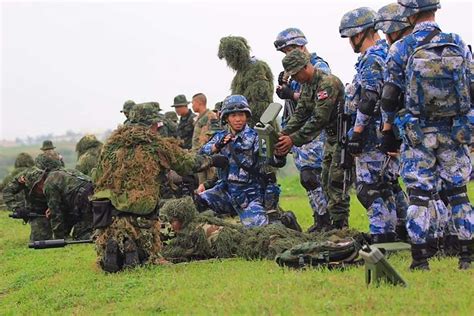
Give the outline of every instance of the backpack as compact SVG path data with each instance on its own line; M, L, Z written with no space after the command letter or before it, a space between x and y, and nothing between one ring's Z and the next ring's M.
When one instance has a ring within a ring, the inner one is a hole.
M276 256L275 260L279 266L284 266L294 268L303 268L308 266L313 267L326 267L331 268L338 267L342 267L349 264L356 264L362 262L358 257L358 252L361 248L361 246L357 241L352 238L347 238L335 242L327 240L320 242L307 242L299 244L284 252Z
M437 29L429 34L420 44L408 58L406 69L406 88L405 101L406 107L414 116L421 115L428 118L443 117L449 117L467 113L470 108L470 100L469 79L467 75L470 62L464 57L465 49L454 42L452 34L445 34L441 33L442 38L442 42L431 42L431 39L441 32ZM408 41L415 41L413 35Z

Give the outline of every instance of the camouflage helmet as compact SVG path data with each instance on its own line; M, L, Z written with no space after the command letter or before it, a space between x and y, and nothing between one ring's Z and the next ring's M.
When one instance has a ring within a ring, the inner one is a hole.
M282 63L284 69L287 74L291 76L295 75L297 73L302 69L309 63L310 63L310 59L309 55L301 50L297 49L293 50L283 58Z
M150 126L155 123L159 121L159 113L156 107L150 103L144 103L142 104L136 104L130 112L130 123L135 125Z
M59 157L56 153L46 152L38 155L35 159L35 166L40 169L43 170L48 170L48 171L60 169L62 167L62 163Z
M194 203L191 197L187 196L182 198L176 199L169 199L160 209L160 215L164 216L167 221L178 220L182 225L184 229L187 225L191 222L198 216L198 213Z
M169 112L165 112L165 118L174 122L178 121L178 117L176 113L177 112L171 111L167 111Z
M394 32L402 30L410 26L408 19L401 14L402 8L398 3L392 3L379 9L375 19L375 29L381 31L386 34L390 34Z
M239 112L244 112L248 114L249 116L253 116L249 106L247 99L242 95L231 95L227 97L224 99L223 104L221 111L220 118L222 122L225 122L225 120L229 114Z
M21 174L20 179L21 177L24 179L26 187L29 188L30 191L34 189L37 184L38 184L47 177L48 171L40 169L35 166L29 168L22 173Z
M217 112L216 113L220 111L221 111L223 103L223 101L219 101L218 103L217 101L214 107L213 112Z
M339 30L340 35L344 38L348 37L352 37L362 32L367 29L374 27L374 20L377 14L373 10L367 7L362 7L350 11L344 14L342 18L340 23Z
M402 7L401 15L405 17L408 17L424 11L435 10L440 8L440 1L438 0L397 0L398 4Z
M89 149L92 148L99 147L103 144L92 134L90 134L82 137L76 145L75 151L80 155L84 153Z
M32 157L27 153L23 152L17 155L14 165L15 169L16 168L30 167L34 165L34 161Z
M132 108L135 104L136 103L132 100L127 100L123 105L123 109L119 112L124 113L129 113Z
M304 34L300 29L296 28L287 28L279 33L274 43L276 50L280 51L284 48L291 45L301 46L305 46L308 42Z

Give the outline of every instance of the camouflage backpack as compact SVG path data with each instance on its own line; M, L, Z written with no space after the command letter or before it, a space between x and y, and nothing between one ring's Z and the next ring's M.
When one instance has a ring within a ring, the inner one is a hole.
M470 110L469 80L468 76L469 70L469 62L464 55L464 48L460 47L453 39L453 35L441 33L438 29L428 35L419 45L409 57L406 68L406 81L407 85L405 97L406 107L415 116L421 114L429 118L438 117L446 117L455 116L459 114L465 114ZM407 40L410 46L416 45L414 36L409 36ZM432 43L431 39L437 36L442 38Z
M354 238L347 238L336 241L332 241L328 240L324 241L312 241L299 244L276 256L275 259L278 265L294 268L317 267L326 267L330 268L341 267L351 264L356 264L360 262L358 258L358 252L361 248L361 246Z

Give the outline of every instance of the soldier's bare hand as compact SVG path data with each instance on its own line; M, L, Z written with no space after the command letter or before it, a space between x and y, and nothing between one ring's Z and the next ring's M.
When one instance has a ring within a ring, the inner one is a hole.
M51 212L49 208L45 211L45 215L47 219L50 219L51 215Z
M200 183L202 184L199 184L198 188L196 189L196 193L201 193L205 191L206 190L204 184Z
M276 150L275 153L278 156L283 156L287 154L290 150L293 145L293 143L290 137L286 135L282 135L281 137L280 135L278 142L275 147Z

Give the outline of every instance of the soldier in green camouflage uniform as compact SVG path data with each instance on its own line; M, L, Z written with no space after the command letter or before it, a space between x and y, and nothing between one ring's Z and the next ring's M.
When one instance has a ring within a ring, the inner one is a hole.
M230 36L221 38L218 54L218 58L226 60L228 66L236 72L231 84L231 95L242 95L246 97L253 115L249 123L249 127L254 127L269 104L273 102L274 87L273 82L273 75L267 63L250 56L250 47L245 38L237 36Z
M43 181L47 175L46 171L39 169L35 166L33 166L25 170L12 179L5 187L3 190L3 195L4 201L9 210L13 211L25 216L29 213L34 213L44 215L48 207L47 202L42 190L43 188ZM45 217L37 217L24 220L29 222L31 228L30 241L43 240L51 239L52 235L50 221ZM21 192L23 192L25 197L25 202L17 202L16 195Z
M62 161L58 159L57 155L55 153L51 152L46 152L39 154L35 159L35 166L40 169L43 170L51 171L59 169L63 167Z
M349 206L349 197L344 197L342 192L343 186L344 171L340 165L340 153L341 149L337 141L337 120L338 108L344 101L344 86L336 76L324 73L311 64L308 55L299 50L294 50L283 58L283 64L285 71L297 81L303 84L302 92L295 112L283 130L276 147L278 155L283 155L288 153L292 146L300 146L313 140L325 129L327 137L324 146L324 153L322 171L323 188L328 198L328 210L334 228L342 228L348 226Z
M95 239L99 262L102 269L109 272L116 272L125 268L147 263L158 264L164 261L161 255L160 224L157 218L157 212L160 206L162 189L170 184L166 179L170 168L183 175L189 174L213 166L227 167L228 160L221 156L208 157L194 155L182 149L171 139L161 137L158 133L159 114L149 103L134 106L130 114L130 124L114 131L104 146L94 178L95 192L92 198L95 228L98 228Z
M172 136L173 137L177 137L178 133L178 117L176 113L177 112L170 111L169 112L165 112L164 116L165 118L169 123L170 128Z
M70 233L73 239L89 239L92 232L92 216L90 204L88 198L93 192L93 186L90 178L78 171L73 169L60 169L49 173L44 182L43 191L46 198L50 215L53 234L55 239L63 239L69 237Z
M34 164L33 158L27 153L20 153L16 158L14 165L14 169L5 177L0 185L0 191L17 175L25 170L29 167L33 166ZM16 195L17 202L24 204L24 194L25 193L21 192ZM0 207L2 207L4 202L2 198L0 193Z
M132 100L127 100L123 105L123 109L119 112L122 113L125 115L126 119L123 123L125 125L129 124L129 114L131 110L135 104L136 103Z
M44 153L49 155L60 161L62 166L64 167L65 165L63 160L63 156L56 151L55 150L56 147L53 144L51 140L45 140L45 142L44 140L41 148L40 148L43 152Z
M186 100L186 96L182 95L177 95L174 99L174 103L170 107L174 107L177 114L180 118L179 122L178 127L177 137L183 141L182 148L187 149L192 149L192 139L194 128L194 120L196 116L193 112L189 110L187 106L190 102Z
M93 135L86 135L82 137L76 145L76 150L78 157L75 169L81 172L86 175L91 176L91 171L97 164L101 149L103 144Z

